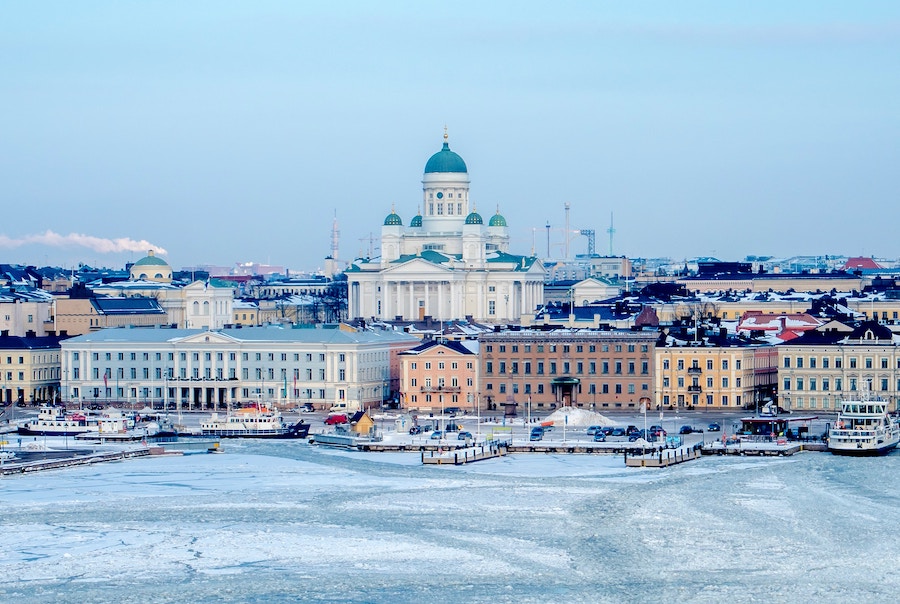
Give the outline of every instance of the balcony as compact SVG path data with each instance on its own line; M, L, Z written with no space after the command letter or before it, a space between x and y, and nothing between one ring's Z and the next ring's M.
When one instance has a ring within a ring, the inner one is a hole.
M698 366L692 366L687 369L688 374L702 374L702 369Z
M421 392L426 393L461 393L461 387L457 386L422 386L420 389Z
M698 393L702 392L701 386L697 385L691 385L687 387L687 391L690 393Z

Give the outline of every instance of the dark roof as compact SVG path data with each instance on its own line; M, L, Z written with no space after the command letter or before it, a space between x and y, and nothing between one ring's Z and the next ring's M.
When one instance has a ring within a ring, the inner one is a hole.
M109 315L138 314L165 314L165 310L163 310L156 299L144 297L123 297L105 298L100 297L92 299L92 303L99 313Z
M443 346L459 354L470 355L474 355L474 352L457 341L451 340L429 340L415 347L399 353L402 355L415 355L438 346Z
M69 336L13 336L6 335L0 337L0 349L7 350L46 349L60 348L60 341L67 339Z

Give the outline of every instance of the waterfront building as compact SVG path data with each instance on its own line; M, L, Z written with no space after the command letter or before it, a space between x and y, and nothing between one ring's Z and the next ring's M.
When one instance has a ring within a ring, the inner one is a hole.
M9 335L5 330L0 337L0 402L4 405L17 403L32 404L57 400L60 388L61 374L60 368L61 338L55 335L37 336L33 332L22 336Z
M886 324L865 320L854 325L832 321L795 339L778 346L779 406L789 410L836 412L840 410L840 401L846 398L859 398L863 389L888 401L890 410L898 411L898 396L900 392L900 340Z
M657 330L603 330L562 328L553 330L513 329L479 335L479 360L480 400L484 408L491 409L507 404L516 406L518 413L567 405L603 410L634 410L639 408L640 398L652 398L654 383L654 350L658 336Z
M469 179L466 164L458 154L450 150L445 132L443 147L427 161L422 182L423 192L420 209L407 226L393 208L384 221L381 233L381 257L359 259L346 270L348 282L348 315L350 319L381 320L422 320L426 317L442 320L465 319L493 323L517 322L523 314L531 312L543 302L544 266L536 257L515 255L509 252L509 231L506 219L498 210L486 223L469 197Z
M478 384L478 341L429 340L400 354L400 401L402 407L424 411L438 412L449 407L456 407L473 413L477 410Z
M756 408L774 397L776 378L773 346L727 334L724 329L717 331L701 332L694 338L691 333L679 333L672 331L663 334L655 350L655 402L659 408L677 409L732 410L743 408Z
M397 354L418 344L420 340L402 333L329 329L292 329L271 326L215 330L154 328L106 329L63 341L63 372L67 376L65 398L82 402L116 402L159 407L171 403L194 409L221 407L237 402L268 401L287 405L308 402L324 408L340 400L358 400L366 407L380 405L400 375Z

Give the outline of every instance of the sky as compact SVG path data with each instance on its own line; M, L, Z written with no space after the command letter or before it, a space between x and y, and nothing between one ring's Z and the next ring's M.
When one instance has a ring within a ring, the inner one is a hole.
M465 158L471 182L470 199L484 216L500 210L510 227L512 253L547 255L547 223L552 257L586 252L587 239L571 231L595 229L597 252L638 258L711 256L732 261L751 255L853 255L898 258L897 245L886 224L895 223L900 159L900 2L517 2L210 1L129 3L83 0L0 3L0 258L1 263L120 266L154 249L174 267L259 262L312 271L331 253L331 225L338 220L340 260L366 255L393 206L407 224L417 212L425 161L440 148L446 125L451 148ZM565 204L571 206L567 234Z

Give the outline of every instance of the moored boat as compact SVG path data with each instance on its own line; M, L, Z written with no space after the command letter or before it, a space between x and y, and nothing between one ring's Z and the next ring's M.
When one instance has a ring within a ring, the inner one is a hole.
M202 436L217 436L225 438L304 438L308 436L310 426L301 420L295 424L290 424L284 421L281 413L264 405L254 405L254 406L230 412L223 418L217 413L212 413L210 419L200 424L200 431Z
M18 427L18 433L22 435L45 436L74 436L96 430L97 426L89 422L87 415L81 412L75 412L69 413L63 408L50 405L42 405L39 410L37 418L26 422Z
M885 455L900 444L900 426L888 411L888 402L880 399L870 399L867 395L858 399L843 401L838 419L828 432L828 450L837 455Z

